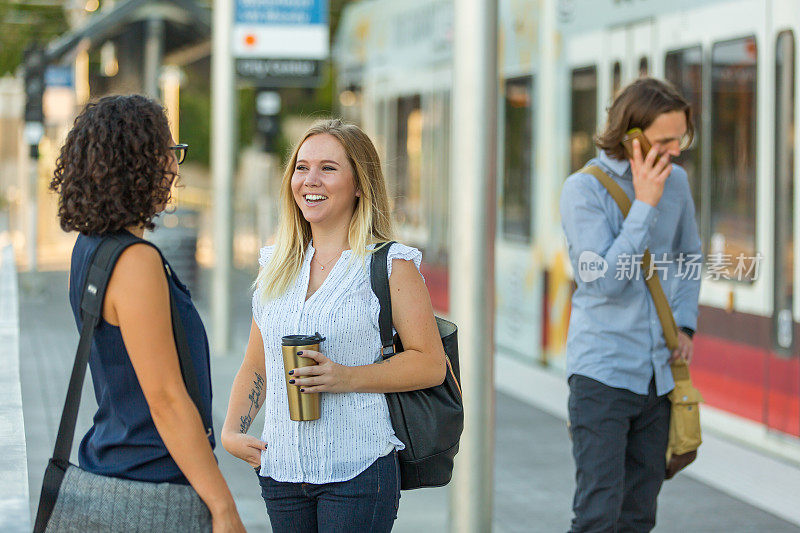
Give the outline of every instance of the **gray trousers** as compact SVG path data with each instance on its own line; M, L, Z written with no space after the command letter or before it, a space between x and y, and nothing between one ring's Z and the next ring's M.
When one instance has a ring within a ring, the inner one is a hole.
M666 465L665 456L669 433L670 403L666 395L656 396L654 380L650 382L649 395L643 396L624 389L614 388L582 375L574 375L569 378L570 393L568 406L574 458L576 466L576 490L573 503L574 516L571 531L584 533L593 532L650 532L655 526L657 497L664 479Z

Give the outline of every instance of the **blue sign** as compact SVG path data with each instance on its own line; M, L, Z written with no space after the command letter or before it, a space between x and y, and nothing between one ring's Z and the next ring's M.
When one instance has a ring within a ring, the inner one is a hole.
M47 66L45 73L45 84L49 87L62 87L73 88L75 84L74 81L74 69L70 66Z
M235 24L272 25L306 25L323 24L328 25L328 0L237 0L235 8Z

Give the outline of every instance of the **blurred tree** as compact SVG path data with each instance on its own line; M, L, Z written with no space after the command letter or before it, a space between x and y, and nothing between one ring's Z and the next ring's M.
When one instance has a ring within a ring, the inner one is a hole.
M210 163L211 103L211 89L209 75L210 61L206 59L185 69L186 79L181 88L180 101L180 142L187 143L191 146L191 160L209 167ZM238 133L237 146L241 149L252 142L255 132L255 88L246 86L237 88Z
M68 30L69 26L64 8L64 1L58 0L0 0L0 75L13 74L21 63L24 49L31 43L39 43L43 45Z
M205 91L195 85L188 84L181 90L180 101L180 142L190 144L192 161L202 164L208 167L210 162L210 115L211 109L210 88L206 86Z

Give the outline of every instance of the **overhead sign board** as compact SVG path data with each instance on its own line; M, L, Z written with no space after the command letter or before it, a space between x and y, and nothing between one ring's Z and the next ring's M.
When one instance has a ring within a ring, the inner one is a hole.
M628 24L646 20L651 17L697 8L702 5L709 5L722 2L724 0L671 0L667 2L663 0L558 0L557 7L557 13L559 28L563 33L568 34L591 31L602 26Z
M317 87L321 79L322 67L323 60L293 59L240 58L236 60L236 72L240 79L245 79L261 87Z
M236 0L234 32L233 54L236 59L236 69L239 76L262 86L316 86L320 83L321 65L329 56L328 0Z

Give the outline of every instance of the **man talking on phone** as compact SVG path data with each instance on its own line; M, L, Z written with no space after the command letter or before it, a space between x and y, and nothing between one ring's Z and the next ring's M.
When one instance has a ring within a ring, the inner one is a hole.
M692 111L688 103L669 83L644 77L623 88L610 107L604 131L594 138L600 154L586 164L597 166L623 189L633 203L626 219L600 180L583 170L568 176L561 195L560 212L577 285L573 298L566 353L570 393L568 406L577 484L573 504L572 532L647 532L655 527L656 502L665 474L670 412L669 393L674 385L669 363L673 358L692 359L692 337L696 329L700 276L679 275L681 261L701 259L701 245L695 220L695 213L686 171L672 162L693 139ZM679 348L669 353L654 304L641 272L627 268L640 262L647 248L653 255L679 330ZM653 147L646 153L642 148L648 144Z

